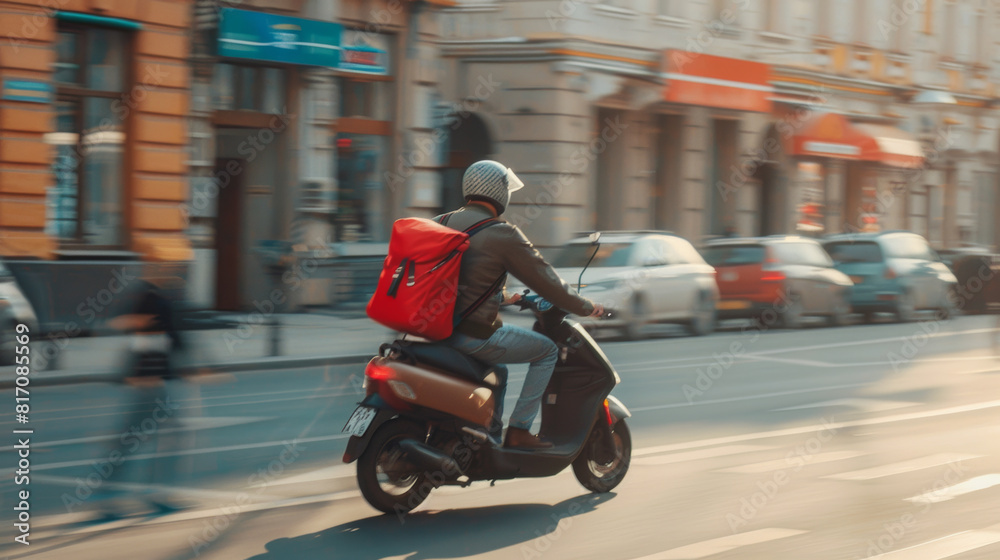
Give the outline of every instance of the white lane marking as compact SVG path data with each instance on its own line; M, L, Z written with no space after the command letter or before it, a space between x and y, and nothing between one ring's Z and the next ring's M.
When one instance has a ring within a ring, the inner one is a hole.
M758 474L772 472L787 468L792 468L798 466L796 461L791 461L787 458L750 464L717 470L715 472L747 474ZM807 458L803 457L799 459L806 466L844 460L861 456L866 455L865 453L854 451L835 451L837 452L820 453Z
M673 454L641 458L637 459L634 457L642 457L649 454L644 452L644 450L634 450L632 454L633 459L630 464L637 465L659 465L690 461L758 451L775 449L771 446L745 445L731 445Z
M712 399L680 403L675 403L642 407L629 407L630 412L637 412L677 408L734 402L778 397L817 392L827 392L833 390L858 388L871 385L867 382L865 383L847 384L777 392L754 395L747 395L735 397Z
M767 528L705 541L634 559L635 560L686 560L697 559L727 552L741 547L753 545L804 534L805 531L777 528Z
M772 412L799 410L813 408L820 408L843 407L857 409L868 412L876 412L885 411L914 406L921 403L858 398L845 398L795 406L773 409Z
M79 529L70 531L60 530L56 533L61 536L102 532L119 527L123 523L131 527L140 527L226 516L231 518L236 511L240 514L275 509L358 498L361 496L360 491L348 491L260 503L239 505L238 503L230 503L210 508L180 512L164 516L149 518L143 521L125 520L121 522L95 525L83 527ZM60 519L60 526L69 522L81 522L87 519L87 514L68 514L77 516L75 520ZM43 517L37 526L44 527L55 526L55 523L46 522Z
M1000 474L989 474L980 476L967 480L955 485L916 496L905 500L913 503L932 504L951 500L957 497L974 492L988 489L1000 485Z
M938 560L947 558L999 542L1000 542L1000 532L994 531L965 531L904 549L883 554L876 557L880 560Z
M199 417L195 418L183 418L178 421L179 427L167 428L157 431L161 434L183 431L191 431L235 426L276 419L273 417ZM52 441L42 441L35 444L40 448L45 448L116 440L125 436L128 432ZM13 451L13 446L0 447L0 451Z
M116 489L128 491L136 494L147 491L153 491L195 498L221 500L233 502L242 497L249 497L249 493L243 492L210 490L206 489L185 487L110 481L104 480L101 487L105 489ZM47 475L37 475L31 478L37 481L57 486L75 487L81 484L82 479ZM278 500L278 496L255 494L254 497L266 500Z
M772 362L785 363L810 367L831 368L829 367L836 367L830 363L811 360L788 358L782 358L771 356L765 356L753 354L749 354L744 357L754 361L767 361Z
M303 443L348 439L349 434L336 434L338 435L319 436L307 438L295 438L250 444L184 450L178 451L140 454L123 457L123 461L141 460L155 458L235 451L250 449L285 446L290 446ZM92 459L42 464L33 467L34 470L51 470L70 467L91 465L98 460Z
M888 342L895 342L904 341L912 339L912 335L905 336L885 337L883 338L822 344L807 346L799 346L791 348L783 348L760 351L750 355L756 356L808 351L864 345L877 344ZM996 332L1000 331L998 328L984 328L962 331L942 332L926 335L930 338L934 338Z
M344 478L353 478L356 470L353 465L338 465L318 469L301 474L292 476L284 477L277 480L266 482L261 482L250 486L250 488L306 483L333 480Z
M859 481L870 480L922 470L948 464L980 458L981 456L977 455L950 453L941 453L871 468L836 474L825 477L827 478L841 480Z
M925 419L970 412L975 412L1000 407L1000 400L996 400L927 411L875 418L841 422L833 422L764 432L760 432L713 438L646 448L649 453L660 453L718 445L722 445L760 439L798 435L825 430L836 430L853 427L858 427Z

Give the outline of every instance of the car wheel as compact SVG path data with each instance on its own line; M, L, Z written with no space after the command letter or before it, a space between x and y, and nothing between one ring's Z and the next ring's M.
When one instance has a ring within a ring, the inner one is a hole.
M623 329L623 333L626 339L631 340L641 340L643 337L645 322L645 315L646 315L643 298L637 295L633 298L629 315L626 319Z
M796 329L801 327L803 308L801 298L798 294L789 294L788 302L784 311L780 314L782 327L788 329Z
M898 296L895 312L896 320L903 323L913 321L916 312L912 292L909 290L905 290Z
M701 293L697 302L690 321L688 325L688 329L693 336L703 336L711 333L715 330L716 320L716 315L715 300L709 295L705 293Z
M829 322L831 326L843 326L848 325L851 308L846 293L842 291L836 296L831 313L829 316Z

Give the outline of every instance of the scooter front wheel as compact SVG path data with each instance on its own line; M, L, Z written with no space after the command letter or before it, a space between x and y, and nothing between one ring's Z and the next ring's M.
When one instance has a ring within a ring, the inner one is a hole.
M366 501L374 508L385 513L405 514L420 505L427 498L432 486L426 482L426 477L420 468L408 461L398 443L405 439L413 438L419 441L423 439L423 431L416 423L396 419L383 424L374 435L357 463L357 479L360 490Z
M601 441L596 429L592 431L582 452L574 461L572 465L575 476L584 487L596 493L603 493L611 491L622 481L629 468L632 448L631 435L624 419L617 422L612 428L612 438L614 442L614 458L609 462L602 464L598 458L602 456L600 447Z

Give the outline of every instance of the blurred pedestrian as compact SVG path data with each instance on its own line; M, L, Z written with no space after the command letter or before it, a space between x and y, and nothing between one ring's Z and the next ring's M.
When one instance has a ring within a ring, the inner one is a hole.
M186 362L189 343L185 341L182 322L185 283L180 277L164 274L146 276L138 280L133 295L136 303L130 312L116 316L108 324L113 328L129 333L129 347L122 379L131 398L126 397L121 429L114 441L109 458L120 457L118 461L108 460L110 470L96 493L98 521L109 521L140 513L165 514L185 506L172 496L170 489L184 469L179 468L179 451L185 447L188 432L180 423L180 410L183 391L182 378L189 368Z

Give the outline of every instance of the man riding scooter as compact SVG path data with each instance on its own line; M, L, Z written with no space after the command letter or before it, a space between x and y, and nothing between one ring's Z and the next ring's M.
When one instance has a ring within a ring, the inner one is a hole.
M534 449L549 448L554 444L539 435L532 435L529 430L539 410L542 395L551 377L559 356L557 344L541 334L513 325L504 325L498 317L500 305L518 301L520 294L506 299L500 289L455 327L454 332L444 343L481 361L492 364L529 363L523 387L512 414L504 443L505 447ZM467 309L503 275L512 274L526 286L556 306L579 316L600 317L604 312L603 307L573 292L535 248L519 228L500 219L500 224L485 229L472 238L461 264L456 309ZM435 219L450 228L462 230L491 217L499 218L510 202L510 193L525 186L510 169L496 161L484 160L473 164L465 171L462 188L467 205ZM502 427L502 410L506 385L497 393L497 403L490 435L499 440Z

